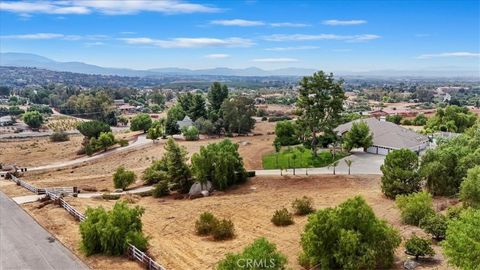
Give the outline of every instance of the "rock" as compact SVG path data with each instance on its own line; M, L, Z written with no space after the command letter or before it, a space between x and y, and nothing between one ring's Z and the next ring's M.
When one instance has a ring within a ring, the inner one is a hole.
M189 196L194 196L203 195L202 192L203 191L211 191L212 187L212 185L210 181L207 181L207 183L202 185L201 183L197 182L192 185L189 191Z
M403 265L404 269L411 270L415 269L419 264L415 261L411 259L407 259L404 263Z
M209 191L207 190L203 190L202 189L201 194L205 197L209 196Z

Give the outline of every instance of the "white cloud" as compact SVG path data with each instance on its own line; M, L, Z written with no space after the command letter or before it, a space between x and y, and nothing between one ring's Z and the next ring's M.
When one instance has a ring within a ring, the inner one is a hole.
M300 50L304 50L317 49L320 47L316 46L293 46L291 47L279 47L267 48L264 50L271 51L287 51Z
M210 22L211 24L227 26L238 26L245 27L256 26L260 26L265 25L265 23L261 21L246 20L240 19L233 19L229 20L215 20Z
M105 43L104 42L100 42L96 41L98 42L89 42L85 43L85 46L88 47L92 47L105 45Z
M68 35L56 33L33 33L29 34L25 34L11 35L0 36L0 38L5 39L10 39L33 40L46 40L57 39L73 41L76 40L101 40L108 39L109 37L105 35Z
M464 52L444 52L446 53L428 54L424 54L417 57L419 59L441 58L448 57L480 57L480 53Z
M380 36L371 34L351 35L346 35L324 34L311 35L301 34L293 34L289 35L283 34L273 34L275 35L264 36L264 39L268 41L300 41L323 40L341 40L353 42L358 41L364 41L376 39L380 38Z
M306 27L311 26L310 24L296 23L286 22L282 22L280 23L270 23L270 26L275 27Z
M138 38L123 38L119 39L122 40L129 44L147 45L156 46L162 48L191 48L214 47L249 47L254 44L251 40L247 39L234 37L230 38L223 39L213 38L174 38L166 40L148 38L146 37L142 37Z
M254 62L274 63L286 63L293 62L297 62L300 60L293 58L259 58L251 60Z
M230 57L230 55L226 54L209 54L204 56L205 58L216 59L222 59Z
M97 12L110 15L118 15L135 14L141 12L156 12L168 14L189 13L207 13L218 12L221 10L211 6L193 3L177 0L161 0L157 1L149 0L70 0L59 1L48 0L44 1L2 1L0 4L0 10L23 14L43 13L48 14L88 14L93 12Z
M325 25L336 26L353 25L358 25L367 23L367 21L365 20L326 20L321 23Z

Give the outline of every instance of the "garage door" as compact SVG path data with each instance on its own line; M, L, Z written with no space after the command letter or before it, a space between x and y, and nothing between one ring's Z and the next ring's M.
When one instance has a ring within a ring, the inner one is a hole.
M389 149L384 148L380 147L378 147L378 154L381 155L387 155L389 153Z
M373 146L368 148L367 148L366 152L370 153L377 154L377 147Z

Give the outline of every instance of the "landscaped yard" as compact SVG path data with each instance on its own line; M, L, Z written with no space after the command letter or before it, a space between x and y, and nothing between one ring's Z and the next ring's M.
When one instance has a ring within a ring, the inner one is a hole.
M262 160L264 169L297 168L319 167L323 167L327 166L331 164L336 160L338 160L346 156L348 154L341 152L337 152L335 158L332 155L329 150L319 150L317 157L313 157L313 154L311 150L300 147L296 147L292 148L287 148L283 149L280 153L274 153L263 156Z

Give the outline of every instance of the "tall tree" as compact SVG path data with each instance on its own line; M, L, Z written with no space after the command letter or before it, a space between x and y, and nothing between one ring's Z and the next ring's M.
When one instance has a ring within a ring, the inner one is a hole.
M147 114L143 113L137 115L131 120L131 124L130 129L133 131L143 130L145 134L151 126L152 124L152 120L150 116Z
M174 185L173 189L177 189L181 192L184 193L188 192L191 185L191 172L189 167L186 162L188 158L186 149L179 145L171 138L169 138L165 146L165 159L167 171L167 176L170 182Z
M373 136L368 126L363 120L357 123L353 121L351 129L343 137L344 144L344 148L349 151L354 148L360 148L366 149L373 144Z
M249 98L241 96L236 97L224 101L221 107L224 123L225 129L229 132L233 132L243 134L250 132L254 127L256 121L252 118L256 112L253 100Z
M297 102L297 106L300 113L298 121L300 125L306 127L310 134L309 138L311 141L311 147L315 156L317 156L318 135L331 131L337 126L341 118L340 114L343 110L343 102L346 98L342 86L342 82L334 80L333 74L325 74L322 70L310 76L304 77L300 83L300 87Z
M186 113L185 112L180 104L177 104L172 107L171 107L167 113L167 117L165 125L165 134L170 135L172 135L180 133L180 130L176 122L181 120L185 117Z
M204 97L200 94L195 94L192 99L191 107L189 109L188 114L192 121L196 121L197 119L201 117L205 118L207 114L206 107L206 102Z
M381 179L382 185L382 190L385 195L393 200L397 195L404 194L408 194L419 191L421 186L421 179L418 172L418 155L409 149L401 149L399 150L395 150L391 152L386 156L385 161L381 168L383 175Z
M222 84L218 82L214 82L211 86L209 91L208 94L208 100L210 104L210 110L218 114L219 111L223 102L228 96L228 89L227 85L222 85Z

